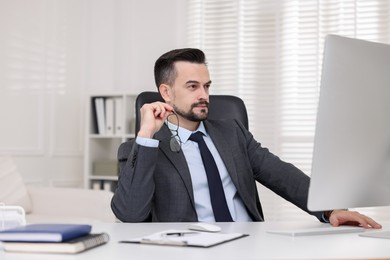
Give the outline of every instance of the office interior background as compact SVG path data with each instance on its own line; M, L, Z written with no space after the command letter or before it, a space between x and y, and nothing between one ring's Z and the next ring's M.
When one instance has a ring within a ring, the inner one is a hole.
M310 175L316 112L320 83L323 44L325 36L331 33L390 44L390 0L384 0L200 0L142 0L0 0L0 155L13 157L26 183L45 186L64 187L83 187L84 175L84 149L86 130L86 101L89 94L114 92L135 94L148 90L156 90L153 77L153 62L163 53L174 48L195 47L203 49L207 56L212 81L211 94L228 94L240 96L247 106L251 131L257 140L283 159L292 163ZM260 195L267 220L312 218L260 186ZM388 208L370 208L362 210L374 217L378 214L390 214Z

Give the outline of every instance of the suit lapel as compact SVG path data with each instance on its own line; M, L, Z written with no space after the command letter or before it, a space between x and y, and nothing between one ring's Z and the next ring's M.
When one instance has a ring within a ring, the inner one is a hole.
M248 190L244 185L242 189L240 185L243 181L239 181L239 174L236 167L234 159L232 146L236 142L232 141L227 143L227 140L231 140L235 137L227 133L226 128L222 128L219 124L215 124L211 121L205 121L205 126L219 153L236 188L243 202L246 206L249 214L255 217L253 219L262 219L261 207L259 204L259 209L256 209L257 206L255 201L248 192Z
M204 121L205 127L219 153L224 163L233 182L237 189L239 189L239 184L237 172L234 162L234 160L230 145L227 138L220 133L222 133L226 132L226 129L220 129L218 128L213 124L208 121Z
M182 180L187 190L194 208L195 209L194 197L191 178L187 163L184 155L182 151L176 152L171 151L169 142L170 142L171 133L167 126L164 124L160 130L160 131L156 133L154 138L160 141L159 148L165 155L172 164L176 169Z

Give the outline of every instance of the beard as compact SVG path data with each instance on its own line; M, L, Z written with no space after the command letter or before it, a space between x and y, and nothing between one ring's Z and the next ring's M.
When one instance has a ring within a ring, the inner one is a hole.
M175 105L173 105L174 110L177 114L186 119L190 121L197 122L203 121L207 119L208 116L208 102L206 101L201 101L191 105L191 109L187 112L184 111L180 109ZM195 107L200 105L206 105L207 107L207 108L202 109L200 114L195 114L193 110L194 106Z

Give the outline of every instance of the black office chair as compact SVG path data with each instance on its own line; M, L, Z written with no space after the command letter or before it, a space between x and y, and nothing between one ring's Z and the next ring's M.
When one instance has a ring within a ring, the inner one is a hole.
M246 108L243 100L238 97L229 95L209 95L209 108L208 119L238 119L248 130L248 117ZM137 134L139 130L140 126L140 109L144 103L151 103L156 101L160 101L165 102L161 96L158 92L147 91L139 94L136 99L135 106L136 116L135 133ZM257 207L262 218L264 219L263 213L259 198L260 197L256 196Z
M229 95L209 95L209 102L210 100L208 119L238 119L248 130L248 117L246 108L243 100L238 97ZM160 101L165 102L161 96L158 92L147 91L141 93L138 95L135 103L136 119L135 129L135 133L138 133L140 126L140 109L144 103L151 103L156 101Z

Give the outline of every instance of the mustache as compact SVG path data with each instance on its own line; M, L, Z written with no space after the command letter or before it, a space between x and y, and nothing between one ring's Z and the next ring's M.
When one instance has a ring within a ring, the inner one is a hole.
M202 105L205 105L208 109L209 103L208 101L199 101L199 102L192 104L191 107L192 108Z

